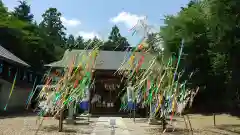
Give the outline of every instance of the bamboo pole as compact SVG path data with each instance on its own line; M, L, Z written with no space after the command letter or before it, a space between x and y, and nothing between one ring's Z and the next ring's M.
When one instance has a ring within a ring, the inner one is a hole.
M188 115L186 113L186 115L189 125L191 133L193 135L193 129Z
M213 113L213 117L214 127L216 126L216 117L215 113Z
M63 130L63 114L64 110L63 108L60 112L59 119L59 130L57 131L62 132Z
M38 135L37 134L40 128L43 123L44 118L43 117L34 135Z

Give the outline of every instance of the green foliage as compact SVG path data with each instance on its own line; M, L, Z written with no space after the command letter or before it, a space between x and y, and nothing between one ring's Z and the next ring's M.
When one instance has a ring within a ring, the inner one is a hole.
M74 49L75 48L80 49L84 49L84 41L83 37L79 36L76 38Z
M240 37L239 28L240 20L239 16L240 10L239 8L240 2L236 0L225 0L221 1L215 0L204 0L202 1L192 1L175 16L166 16L165 21L165 26L161 27L160 33L159 33L164 44L165 50L169 51L174 54L177 54L182 39L185 39L184 50L184 55L181 66L185 71L187 73L194 71L195 73L191 83L195 86L206 86L206 90L202 90L202 94L206 102L202 102L203 104L210 100L213 102L218 102L218 106L225 105L227 101L233 104L232 100L233 96L229 96L237 92L240 86L238 80L239 76L235 75L240 73L239 69L240 65L237 61L240 57L239 52L240 52L239 41ZM208 96L213 94L219 96Z
M64 31L66 29L62 23L61 18L61 13L55 8L50 8L42 15L43 19L42 22L40 24L40 28L44 30L45 34L49 40L50 43L49 46L50 47L52 51L54 51L54 47L57 46L64 47L65 45L65 35L66 35Z
M67 38L65 33L66 29L61 20L61 13L55 8L50 8L45 11L42 16L42 21L38 24L33 19L34 15L30 12L32 8L24 1L19 1L19 5L14 8L14 11L8 12L2 1L0 0L0 44L28 63L37 70L43 70L43 65L61 59L65 50L68 49L83 49L87 48L90 49L97 45L102 47L102 49L107 50L112 50L116 48L115 50L122 50L125 46L129 46L126 38L122 37L117 26L113 27L108 41L104 42L96 37L93 39L85 40L80 36L76 37L70 34Z
M112 27L112 32L111 30L110 34L108 38L108 41L105 42L102 48L102 49L107 50L114 50L121 51L125 50L125 48L130 46L126 38L121 36L119 28L116 25Z
M34 18L33 14L30 13L30 6L26 4L28 3L25 1L19 1L19 5L17 8L16 6L12 14L17 18L22 21L31 22L33 21L33 16Z

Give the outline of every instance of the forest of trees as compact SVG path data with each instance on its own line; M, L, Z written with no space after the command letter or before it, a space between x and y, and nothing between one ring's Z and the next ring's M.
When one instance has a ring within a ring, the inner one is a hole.
M67 36L65 32L66 29L61 20L61 13L55 8L50 8L45 11L42 16L42 20L39 24L33 19L34 15L30 11L30 6L24 1L19 1L19 5L11 12L8 12L7 6L6 8L1 0L0 1L0 44L7 49L28 63L37 70L41 70L44 64L52 62L61 59L63 54L66 49L83 49L86 47L90 48L96 45L100 45L102 50L116 50L120 51L129 46L126 38L121 35L119 30L117 26L113 26L108 40L104 42L96 37L94 39L84 40L82 36L75 37L72 35Z
M149 36L153 40L155 35L160 35L162 41L165 49L164 50L177 55L182 38L185 42L183 51L184 55L180 66L186 73L195 72L194 76L189 87L201 86L201 90L196 99L196 106L204 108L208 107L208 110L221 108L223 111L223 107L228 110L239 107L240 81L240 23L240 0L192 0L187 6L182 8L177 15L169 15L165 17L164 26L160 27L160 32ZM92 46L96 44L101 44L103 50L121 50L129 45L126 38L121 35L117 26L113 26L107 41L103 41L96 38L86 41L80 36L76 38L72 35L66 36L65 28L60 19L61 13L55 8L49 8L42 16L42 22L38 23L33 19L33 15L30 11L30 6L25 2L19 2L19 6L16 7L13 12L9 12L0 0L0 44L27 62L34 67L42 67L42 65L60 59L65 49L82 49L87 46Z
M214 110L225 111L230 111L230 109L240 110L240 101L239 96L240 92L239 87L240 89L240 41L240 0L191 0L187 6L182 8L177 15L170 15L165 17L165 25L161 27L159 34L161 37L166 50L167 51L177 54L183 38L185 42L183 51L184 55L181 65L181 67L186 73L195 72L194 76L191 81L191 87L201 86L200 92L196 98L195 106L198 106L198 110L202 105L202 109L210 111Z

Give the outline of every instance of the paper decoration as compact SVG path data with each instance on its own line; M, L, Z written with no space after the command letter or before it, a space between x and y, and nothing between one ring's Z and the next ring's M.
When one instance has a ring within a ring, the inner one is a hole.
M111 103L107 103L107 108L111 107Z
M8 76L11 77L12 69L12 67L8 67Z
M31 91L26 102L27 109L28 108L30 103L31 103L32 98L35 93L37 89L35 89L36 84L37 80L37 77L35 77L34 83Z
M133 101L134 97L134 90L132 86L128 86L127 89L127 93L128 97L127 95L128 99L128 103L129 102Z
M84 89L84 96L83 101L89 101L90 97L90 90L88 86Z
M144 33L143 38L137 47L138 52L137 53L141 55L134 56L134 50L132 55L123 61L122 65L128 64L130 65L127 70L127 72L122 72L120 67L118 71L119 74L124 76L128 81L132 81L134 88L138 94L137 97L137 103L142 103L140 102L142 99L144 104L148 105L152 104L152 111L156 113L160 111L163 117L166 118L169 113L172 117L178 108L178 104L182 102L186 102L186 98L185 96L187 92L192 91L185 87L187 80L183 83L178 81L181 75L181 73L178 68L179 67L184 45L184 40L182 40L181 47L180 45L178 56L171 55L167 64L164 59L159 59L159 55L153 56L152 60L148 60L149 64L144 65L144 70L139 70L143 66L144 56L143 54L148 53L154 55L148 45L146 35L148 35L148 32L145 32ZM121 105L121 109L132 109L132 105L134 104L131 91L129 85L127 88L127 92L121 99L122 103ZM145 30L147 29L147 25L143 22L141 27ZM135 59L138 60L137 65L132 64ZM136 33L137 26L135 28L133 33ZM160 54L162 58L166 57L162 54ZM179 57L176 61L174 57ZM161 65L157 67L155 63Z
M33 80L33 75L30 71L29 76L29 82L32 82Z
M0 67L0 74L3 73L3 64L1 62Z
M4 108L4 111L8 110L7 109L8 104L10 99L15 86L16 81L18 73L18 69L15 74L15 75L12 86L10 92L7 102Z
M27 78L27 71L24 71L23 76L23 80L26 80Z

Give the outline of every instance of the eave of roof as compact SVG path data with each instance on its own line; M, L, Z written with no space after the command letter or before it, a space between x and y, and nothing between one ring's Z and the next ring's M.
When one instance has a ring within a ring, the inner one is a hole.
M25 62L16 56L12 53L10 52L6 49L0 45L0 57L2 57L4 59L12 61L12 62L17 63L24 66L29 67L31 66L29 65Z
M127 53L129 53L130 52L114 51L100 51L99 54L96 59L96 63L94 69L112 70L116 70L123 66L122 69L128 69L129 66L126 64L123 65L123 63L126 59ZM75 67L77 67L79 63L82 59L82 57L85 53L85 55L91 52L91 50L70 50L72 51L66 50L62 59L62 60L47 64L44 66L51 67L68 67L72 59L75 57L77 62L75 63ZM144 59L145 57L144 63L143 63L141 68L144 69L148 68L148 65L150 65L152 60L153 60L154 56L150 54L144 54ZM136 58L138 59L141 58L141 53L137 52L136 54ZM156 65L157 63L153 64Z

